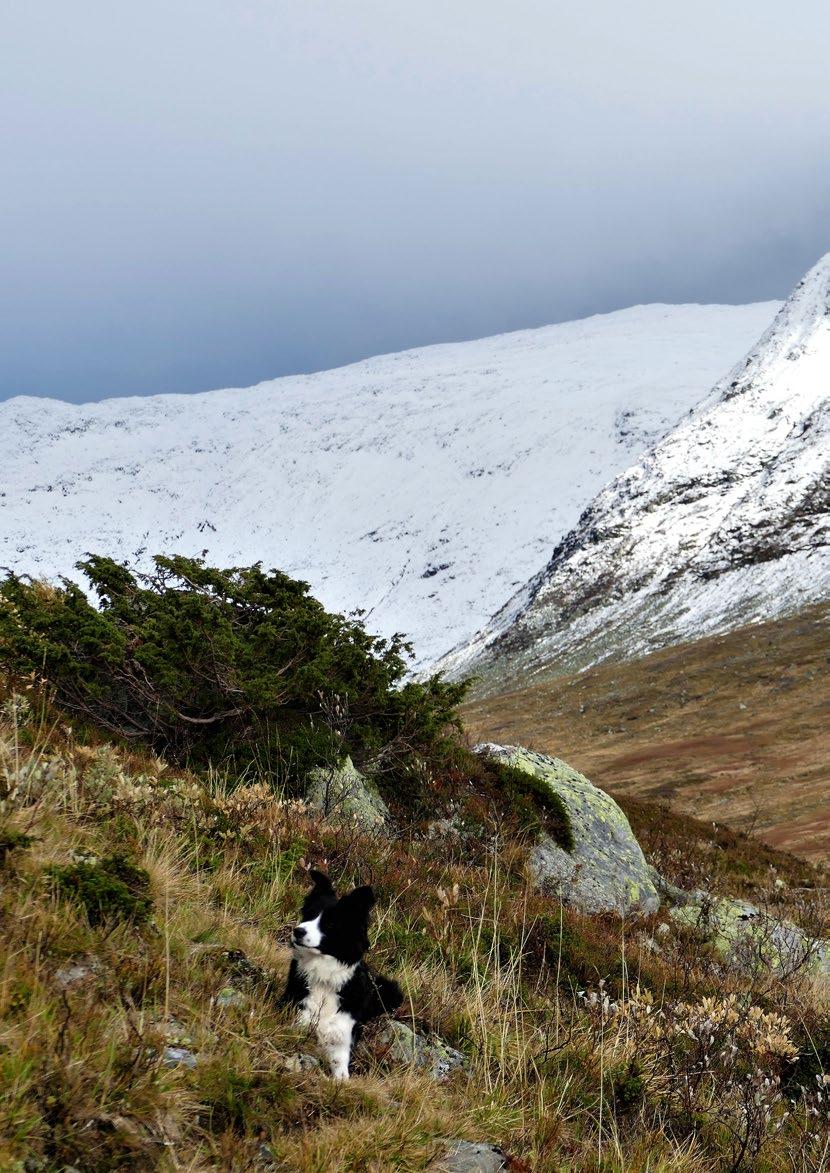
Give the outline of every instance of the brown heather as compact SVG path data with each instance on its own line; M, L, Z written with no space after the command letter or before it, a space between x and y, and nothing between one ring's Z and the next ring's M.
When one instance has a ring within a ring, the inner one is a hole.
M603 664L578 674L560 677L502 695L469 702L464 707L465 723L474 739L516 743L560 756L619 799L621 795L667 803L675 810L751 832L754 838L820 862L830 858L830 605L824 603L784 619L754 624L725 634L671 647L634 661Z

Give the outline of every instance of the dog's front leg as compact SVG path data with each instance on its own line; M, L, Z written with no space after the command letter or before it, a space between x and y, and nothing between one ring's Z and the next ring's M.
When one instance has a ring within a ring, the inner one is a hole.
M339 1081L348 1079L354 1020L351 1015L340 1011L319 1030L319 1041L329 1063L332 1078Z

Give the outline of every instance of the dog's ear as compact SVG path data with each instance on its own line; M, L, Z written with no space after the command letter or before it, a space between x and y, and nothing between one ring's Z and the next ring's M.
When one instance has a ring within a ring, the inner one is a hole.
M349 914L359 918L365 918L367 924L370 911L376 902L375 896L372 888L366 885L357 887L341 899L339 903L341 909Z
M309 876L312 881L312 890L320 894L334 895L334 888L328 876L318 870L310 869Z
M312 869L309 874L313 886L304 899L300 915L303 921L314 919L323 909L336 903L337 897L330 880L324 873Z

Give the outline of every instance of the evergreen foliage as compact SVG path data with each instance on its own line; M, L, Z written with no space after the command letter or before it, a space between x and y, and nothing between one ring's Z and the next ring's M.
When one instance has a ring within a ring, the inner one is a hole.
M149 894L149 877L146 870L133 864L121 855L111 855L99 861L82 861L46 869L56 894L83 907L91 926L100 925L110 920L124 920L139 924L145 923L153 912L153 904Z
M264 571L260 564L244 568L214 569L199 559L157 556L151 573L141 574L109 558L91 555L79 564L97 597L97 607L77 583L64 579L57 588L10 573L0 585L0 668L11 677L35 679L51 688L59 705L122 738L138 741L181 763L225 765L243 775L249 768L292 787L310 766L337 762L348 754L364 769L404 777L415 763L438 764L447 750L465 687L433 676L422 682L404 680L411 648L400 634L387 641L368 634L360 620L329 613L310 595L308 585L276 570Z

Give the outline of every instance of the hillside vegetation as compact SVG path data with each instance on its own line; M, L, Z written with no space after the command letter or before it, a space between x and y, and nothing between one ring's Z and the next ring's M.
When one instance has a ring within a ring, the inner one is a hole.
M0 913L4 951L0 976L0 1169L46 1170L415 1170L429 1168L455 1138L498 1144L512 1170L820 1169L830 1146L824 1072L830 1047L830 1001L808 958L777 974L763 964L741 969L722 958L705 926L683 927L664 912L639 920L581 916L528 882L527 846L548 815L514 771L486 762L450 736L452 706L400 773L387 771L385 789L398 830L394 836L368 835L322 819L299 794L299 773L273 772L255 756L206 758L169 738L172 757L161 755L151 737L126 738L54 699L60 682L10 662L21 628L2 645L6 665L0 685ZM442 1083L393 1052L380 1023L354 1053L352 1081L335 1084L313 1063L315 1044L277 1004L289 959L286 933L305 892L307 866L326 869L340 887L371 882L378 896L372 960L402 983L407 998L397 1017L424 1038L438 1037L464 1058ZM777 917L794 918L814 939L824 935L821 873L798 859L721 828L632 801L628 815L646 853L669 883L748 898ZM366 769L388 735L385 709L366 729ZM313 714L308 693L304 720L323 720L323 700Z
M610 793L665 801L677 810L706 819L716 819L813 860L826 861L830 852L830 673L830 604L806 608L796 616L746 626L733 632L674 646L634 661L610 663L503 694L472 701L462 706L466 725L474 739L515 742L561 755Z

